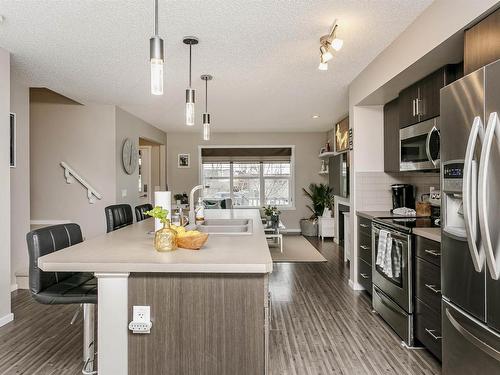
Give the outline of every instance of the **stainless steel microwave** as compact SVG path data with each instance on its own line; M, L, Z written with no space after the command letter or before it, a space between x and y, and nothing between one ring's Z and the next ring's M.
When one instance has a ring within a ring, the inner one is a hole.
M400 129L400 171L430 170L439 169L440 161L440 135L439 116L435 118Z

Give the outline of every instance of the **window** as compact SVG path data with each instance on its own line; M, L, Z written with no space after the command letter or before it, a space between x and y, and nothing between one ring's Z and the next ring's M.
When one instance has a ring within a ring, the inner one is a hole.
M244 161L231 161L227 162L203 162L202 167L203 184L210 187L205 190L205 198L212 199L232 198L233 206L242 208L259 207L266 205L270 205L284 207L291 207L293 202L292 164L291 161L260 161L256 162Z

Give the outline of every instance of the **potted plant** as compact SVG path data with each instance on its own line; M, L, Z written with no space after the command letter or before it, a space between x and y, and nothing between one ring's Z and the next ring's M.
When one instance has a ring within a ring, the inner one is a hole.
M332 189L328 185L311 183L309 186L309 190L303 188L304 195L311 200L312 205L306 205L312 211L312 215L308 218L301 219L300 222L301 233L305 236L317 236L318 232L318 218L322 215L325 208L331 208L333 204L334 198Z
M276 206L272 206L268 205L267 207L263 207L264 214L266 218L269 224L270 222L273 227L277 227L279 224L279 219L281 212Z

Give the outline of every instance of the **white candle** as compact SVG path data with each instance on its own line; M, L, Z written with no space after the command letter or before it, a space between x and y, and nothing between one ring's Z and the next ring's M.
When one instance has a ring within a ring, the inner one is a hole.
M169 191L156 191L154 194L154 198L155 206L159 206L163 208L168 210L168 219L171 220L171 192ZM163 226L159 219L155 219L155 231L156 231L162 228Z

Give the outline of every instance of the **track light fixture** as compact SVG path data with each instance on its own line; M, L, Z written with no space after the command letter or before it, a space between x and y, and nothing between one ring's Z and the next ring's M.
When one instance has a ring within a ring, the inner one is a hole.
M154 95L163 95L164 66L164 44L163 39L160 38L158 34L158 0L154 0L154 36L150 40L150 51L151 83L151 93Z
M203 126L203 140L206 141L210 140L211 135L210 122L210 115L208 112L208 81L212 80L213 76L206 74L201 76L201 79L205 81L205 114L204 112L202 116Z
M331 49L338 51L342 48L344 40L337 38L336 34L338 26L336 19L332 26L330 33L321 37L320 40L320 63L317 69L325 71L328 70L328 63L333 57Z
M199 43L198 38L190 36L183 39L183 43L189 45L189 86L186 90L186 95L185 120L187 126L193 126L195 123L195 90L191 88L191 76L192 54L192 45L195 45Z

